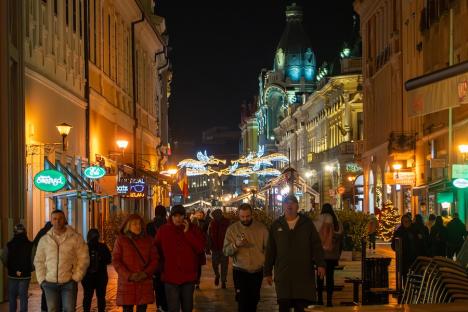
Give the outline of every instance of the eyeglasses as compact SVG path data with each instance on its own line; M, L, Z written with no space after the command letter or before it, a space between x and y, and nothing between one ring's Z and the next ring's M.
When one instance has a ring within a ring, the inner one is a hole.
M139 193L144 192L145 188L145 185L143 184L133 184L131 185L130 186L130 191L137 192Z

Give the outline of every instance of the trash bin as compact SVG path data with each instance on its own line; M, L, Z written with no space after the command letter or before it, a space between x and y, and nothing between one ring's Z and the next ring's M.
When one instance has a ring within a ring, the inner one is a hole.
M391 258L381 257L372 257L370 258L365 258L362 267L363 271L362 298L362 304L370 305L373 304L389 304L388 294L376 293L370 291L371 288L389 288L389 278L388 267L391 262Z

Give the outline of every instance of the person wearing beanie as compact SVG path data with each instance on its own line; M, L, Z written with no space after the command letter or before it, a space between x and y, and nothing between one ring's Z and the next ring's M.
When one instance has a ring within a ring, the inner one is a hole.
M168 222L158 229L156 236L156 244L162 267L162 281L164 282L167 302L169 312L191 312L193 308L193 294L197 277L198 264L199 255L204 252L205 243L205 239L201 231L187 220L185 208L181 205L174 205L171 210Z
M6 247L4 250L2 259L8 270L8 284L9 312L17 312L17 299L19 296L20 302L20 312L24 312L28 311L28 291L31 278L31 272L33 271L32 260L32 253L33 243L28 238L26 234L26 230L23 224L18 224L14 226L14 238L8 242Z

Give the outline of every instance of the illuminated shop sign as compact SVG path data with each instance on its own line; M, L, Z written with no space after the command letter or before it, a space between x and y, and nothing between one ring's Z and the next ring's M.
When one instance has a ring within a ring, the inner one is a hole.
M147 190L147 186L144 178L121 178L117 185L117 192L121 197L126 198L133 198L137 199L146 197Z
M455 179L460 179L458 178L464 179L468 179L468 165L458 164L453 164L452 167L452 178Z
M54 192L59 190L63 188L66 184L66 179L64 175L60 172L56 170L43 170L36 174L34 178L34 185L40 190L48 192Z
M397 172L389 172L385 173L385 184L390 185L415 185L416 179L415 173L413 172L404 172L401 171Z
M106 174L106 170L103 168L99 166L90 166L84 170L84 174L86 178L93 179L98 179L102 177Z
M347 163L346 166L346 170L347 172L351 172L355 173L360 172L362 171L362 167L359 164L355 163Z
M466 179L460 178L453 180L453 185L457 188L467 188L468 186L468 180Z

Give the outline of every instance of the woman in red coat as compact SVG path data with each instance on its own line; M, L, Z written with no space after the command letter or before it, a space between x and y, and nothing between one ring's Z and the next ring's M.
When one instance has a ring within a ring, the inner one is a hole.
M181 205L175 205L171 210L169 221L158 230L156 238L156 242L161 260L163 264L162 279L165 284L165 289L169 312L191 312L193 308L193 297L194 287L197 280L197 274L199 263L199 255L204 252L205 240L201 231L194 225L187 221L185 208Z
M137 312L142 312L146 311L147 304L154 303L154 297L152 279L153 274L158 264L157 251L152 238L144 233L144 221L139 215L131 214L122 225L119 236L115 243L112 258L112 262L118 274L117 305L123 306L123 312L128 312L133 311L133 306L137 305Z

